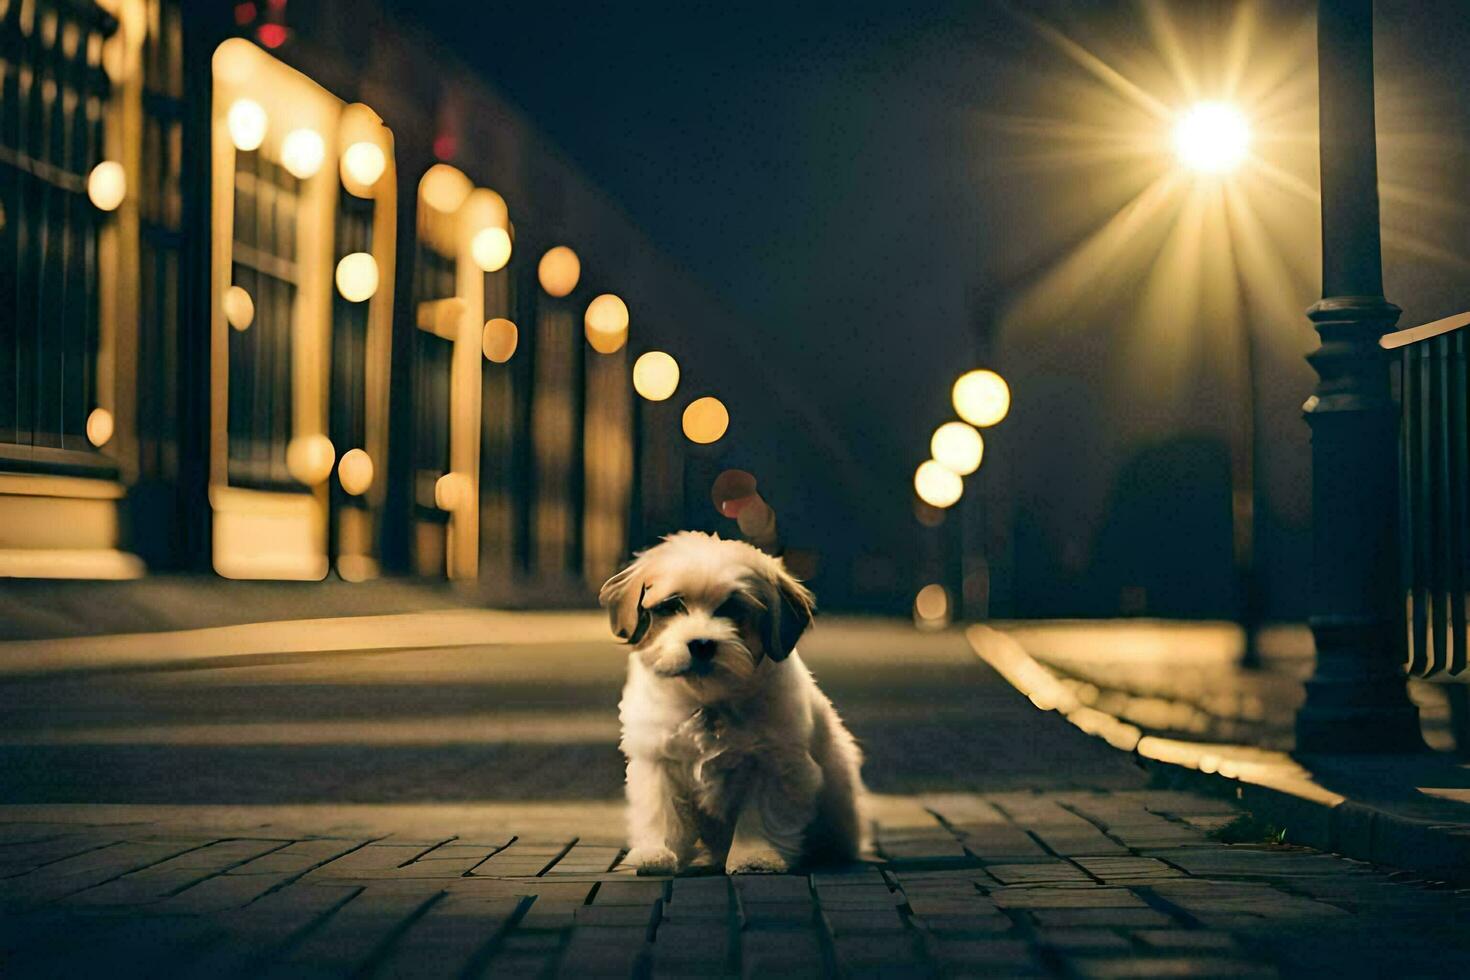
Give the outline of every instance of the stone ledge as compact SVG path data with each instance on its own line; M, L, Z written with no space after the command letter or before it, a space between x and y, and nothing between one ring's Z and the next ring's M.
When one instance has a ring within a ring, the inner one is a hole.
M976 625L966 632L974 652L1042 710L1055 710L1080 729L1135 757L1141 766L1210 792L1232 796L1248 809L1284 829L1287 841L1461 883L1470 879L1470 770L1441 756L1300 756L1243 745L1188 741L1149 735L1130 723L1081 702L1067 685L1012 637L998 629Z

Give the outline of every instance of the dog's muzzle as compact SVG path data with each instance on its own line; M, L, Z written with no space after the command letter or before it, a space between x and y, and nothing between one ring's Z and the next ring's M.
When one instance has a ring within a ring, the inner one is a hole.
M716 640L705 639L690 640L687 645L690 654L695 662L708 662L716 655L718 645Z

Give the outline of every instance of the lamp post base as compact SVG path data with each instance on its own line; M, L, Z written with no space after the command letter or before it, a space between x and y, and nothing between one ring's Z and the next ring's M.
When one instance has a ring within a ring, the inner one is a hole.
M1408 697L1402 666L1382 654L1391 647L1392 627L1386 623L1344 618L1314 618L1310 623L1317 649L1316 670L1305 683L1306 698L1294 722L1297 753L1338 754L1408 754L1427 750L1420 729L1418 710Z

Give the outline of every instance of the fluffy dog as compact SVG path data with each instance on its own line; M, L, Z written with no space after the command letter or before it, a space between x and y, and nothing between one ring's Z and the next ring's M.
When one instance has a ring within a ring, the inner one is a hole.
M698 532L680 532L639 555L601 588L600 601L609 611L613 632L633 646L620 708L628 806L630 862L645 874L674 873L688 866L700 841L728 873L783 872L796 865L854 860L865 848L859 749L794 649L798 638L812 621L813 595L788 573L781 561L745 543Z

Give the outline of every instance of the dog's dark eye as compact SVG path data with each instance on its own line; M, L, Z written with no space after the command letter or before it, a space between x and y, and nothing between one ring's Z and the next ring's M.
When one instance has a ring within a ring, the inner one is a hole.
M726 619L739 623L744 617L746 610L745 604L735 597L730 597L714 611L714 617Z
M655 615L662 616L669 616L676 615L685 611L685 606L681 597L676 596L672 596L652 607L652 611Z

